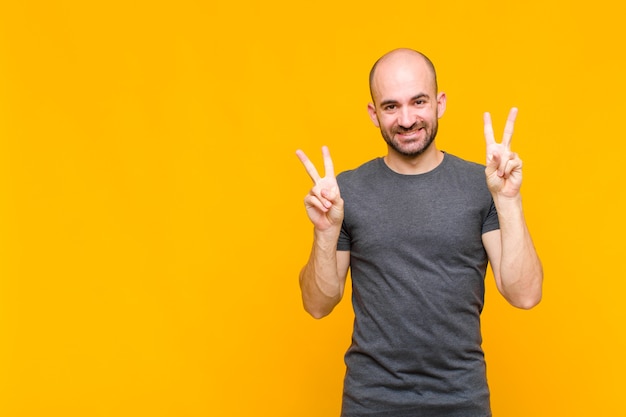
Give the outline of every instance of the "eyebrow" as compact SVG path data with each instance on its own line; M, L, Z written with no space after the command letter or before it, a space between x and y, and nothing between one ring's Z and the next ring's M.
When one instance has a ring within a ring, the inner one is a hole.
M395 104L398 102L395 100L385 100L380 103L380 107L383 107L390 104Z
M412 99L409 100L414 101L421 98L429 98L429 95L425 93L420 93L410 98ZM381 107L391 104L397 104L398 102L397 100L389 99L382 101L380 104Z

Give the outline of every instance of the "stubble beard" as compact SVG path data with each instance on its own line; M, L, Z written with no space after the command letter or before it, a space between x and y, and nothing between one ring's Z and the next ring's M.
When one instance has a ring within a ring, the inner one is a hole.
M432 130L428 129L428 126L424 126L426 136L425 136L423 144L418 148L410 151L402 148L399 142L395 140L393 136L398 132L412 130L410 129L394 129L391 133L391 135L381 128L381 133L386 143L396 152L407 157L415 157L422 154L431 146L435 139L438 131L438 123L436 120L432 126Z

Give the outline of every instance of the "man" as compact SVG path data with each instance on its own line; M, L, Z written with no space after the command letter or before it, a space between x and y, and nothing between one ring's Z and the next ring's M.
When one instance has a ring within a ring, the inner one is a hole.
M388 145L388 154L336 177L328 148L322 148L326 176L321 177L306 155L298 149L297 154L315 184L305 199L306 211L314 226L314 243L308 262L301 271L300 280L304 308L316 319L328 315L342 298L347 274L351 270L355 318L352 344L347 352L342 417L491 416L479 319L484 300L484 280L487 264L491 264L499 292L515 307L530 309L541 300L543 272L524 219L520 191L522 180L522 161L509 149L517 109L512 109L507 120L503 141L496 144L489 114L485 113L484 126L487 148L487 166L465 161L437 149L435 141L439 119L446 109L446 94L437 91L436 73L430 60L418 51L398 48L379 59L369 73L372 102L368 106L369 115Z

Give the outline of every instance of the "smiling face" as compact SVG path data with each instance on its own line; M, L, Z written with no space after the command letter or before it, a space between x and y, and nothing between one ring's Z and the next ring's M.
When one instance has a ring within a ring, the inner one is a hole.
M396 50L386 55L376 64L371 77L371 89L373 103L368 104L368 111L373 122L380 130L383 137L388 145L389 151L407 157L416 157L427 151L435 139L438 127L438 119L445 110L445 93L437 93L436 81L434 69L423 56L412 50Z

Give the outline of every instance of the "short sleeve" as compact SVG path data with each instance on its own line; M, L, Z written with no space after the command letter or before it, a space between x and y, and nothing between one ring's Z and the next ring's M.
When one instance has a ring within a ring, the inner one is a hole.
M489 211L483 223L482 230L482 234L495 230L499 230L499 221L496 208L494 203L492 199Z
M351 239L346 227L345 220L342 225L341 231L338 239L337 250L340 251L350 251L351 247Z

